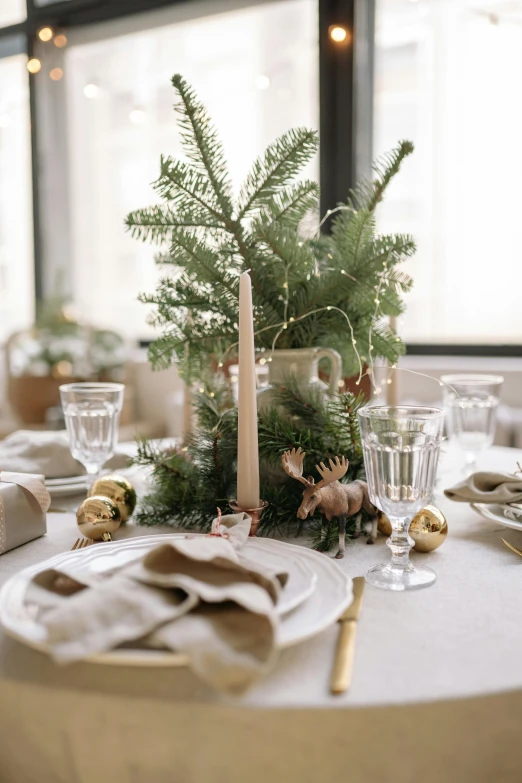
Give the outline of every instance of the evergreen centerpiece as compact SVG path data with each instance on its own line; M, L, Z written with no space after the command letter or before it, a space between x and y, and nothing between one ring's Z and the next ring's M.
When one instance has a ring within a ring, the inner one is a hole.
M248 269L252 278L256 348L263 350L328 346L341 352L345 375L362 374L364 361L372 367L375 356L395 362L405 348L384 317L402 313L401 295L412 282L397 266L416 251L411 236L376 234L375 211L389 183L413 148L411 142L403 142L375 167L375 178L358 186L334 211L331 234L321 237L318 226L311 236L300 230L308 213L317 213L318 185L311 181L293 181L317 150L317 133L304 127L291 130L279 138L256 160L235 201L222 147L207 112L185 80L177 74L172 81L180 99L176 109L187 161L162 157L155 189L165 203L130 213L125 223L133 236L163 246L156 261L168 271L154 294L141 294L141 301L156 306L151 321L162 333L150 348L151 363L159 369L177 361L186 380L202 380L197 400L198 430L182 450L162 453L143 442L137 461L155 467L156 489L144 501L138 520L145 523L175 522L188 527L208 525L217 505L234 496L237 452L237 417L226 378L208 373L211 362L220 366L237 350L239 274ZM282 524L294 524L301 493L279 468L282 451L300 444L307 453L306 469L330 456L343 453L352 463L345 480L353 480L363 467L356 411L362 400L345 393L328 402L312 391L306 394L290 381L279 389L276 405L259 417L259 450L263 462L261 496L271 503L263 518L261 531L269 532Z
M339 540L337 520L328 526L319 514L304 521L295 516L302 500L302 485L286 475L281 468L281 454L290 447L299 446L306 452L304 466L306 475L316 475L315 464L342 453L349 461L349 469L342 482L348 482L363 476L363 457L356 411L365 401L361 393L357 399L349 393L339 395L335 400L327 400L319 392L311 390L306 394L291 382L277 390L274 407L259 414L258 435L261 475L260 494L269 504L263 514L259 530L260 535L278 533L299 535L305 530L311 534L314 547L327 551ZM153 490L143 499L135 518L138 523L147 525L166 524L208 530L218 506L225 509L229 499L235 496L237 448L237 409L232 400L228 381L220 374L210 375L195 397L198 426L186 446L165 450L145 440L138 444L137 464L153 468L155 483Z
M130 213L125 223L133 236L165 246L156 261L171 272L160 281L157 292L140 296L142 301L156 306L151 322L163 333L150 347L150 359L155 367L164 367L177 360L186 378L197 377L208 365L209 354L221 359L232 352L238 341L238 296L240 272L251 270L257 349L327 346L339 349L347 376L359 370L358 355L384 357L393 363L405 350L399 337L381 319L402 313L401 293L410 287L410 279L396 267L416 250L411 236L375 234L375 210L388 184L414 146L404 141L375 168L376 179L357 188L333 219L331 235L306 237L299 234L300 223L310 210L317 210L318 184L311 181L292 183L301 169L317 152L317 133L304 127L291 130L279 138L255 161L235 204L222 146L205 109L181 75L171 80L181 99L176 106L187 162L162 156L159 177L153 187L165 203Z

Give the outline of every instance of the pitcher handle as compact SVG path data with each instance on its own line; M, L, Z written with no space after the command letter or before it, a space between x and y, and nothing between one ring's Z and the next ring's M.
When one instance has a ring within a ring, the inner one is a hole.
M339 384L342 372L342 359L340 355L336 350L327 348L320 348L316 355L317 362L318 361L323 358L327 358L330 360L331 366L329 382L329 392L332 394L338 392Z

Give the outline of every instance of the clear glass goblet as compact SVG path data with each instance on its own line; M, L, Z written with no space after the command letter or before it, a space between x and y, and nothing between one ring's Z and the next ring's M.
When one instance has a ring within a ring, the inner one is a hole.
M503 377L499 375L484 375L460 374L442 376L440 381L444 384L443 402L446 413L446 424L449 437L460 446L465 455L465 472L468 476L475 471L479 454L493 444L496 425L496 417Z
M122 408L125 385L116 383L94 383L86 382L60 385L60 394L72 456L84 465L89 476L94 480L99 474L103 465L112 457L117 444L119 417Z
M393 555L388 563L373 566L366 574L366 581L379 588L400 591L428 586L436 580L436 573L428 567L414 567L409 558L409 552L414 543L408 533L409 526L414 516L431 501L435 481L440 444L443 436L444 411L438 408L398 406L378 406L361 408L359 415L365 466L371 502L388 516L393 531L387 543Z

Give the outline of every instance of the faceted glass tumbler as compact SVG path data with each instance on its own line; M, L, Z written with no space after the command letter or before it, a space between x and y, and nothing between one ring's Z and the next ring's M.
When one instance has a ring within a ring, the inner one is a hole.
M112 457L117 443L119 416L123 405L124 385L116 383L96 383L87 382L67 384L59 387L72 456L84 465L89 476L96 477L106 461Z
M443 385L443 403L446 413L446 425L449 437L460 446L465 455L465 471L468 476L475 471L478 457L480 453L491 446L494 440L499 397L504 378L498 375L459 374L461 375L444 375L440 378Z
M440 445L443 435L444 411L438 408L398 406L377 406L360 409L359 415L365 467L371 502L388 516L393 531L387 542L392 554L390 562L371 567L366 575L367 582L379 588L400 591L424 587L433 583L436 578L434 571L427 567L414 567L409 558L409 553L414 542L407 533L413 517L431 501L435 481Z

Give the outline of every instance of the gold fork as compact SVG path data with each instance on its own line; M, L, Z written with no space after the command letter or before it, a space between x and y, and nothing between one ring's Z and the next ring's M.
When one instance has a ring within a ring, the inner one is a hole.
M502 542L512 551L522 557L522 551L511 544L507 541L505 539L501 538Z
M77 539L72 548L72 550L76 550L79 549L84 548L94 543L95 542L91 539L87 539L89 538L82 537L82 538Z

